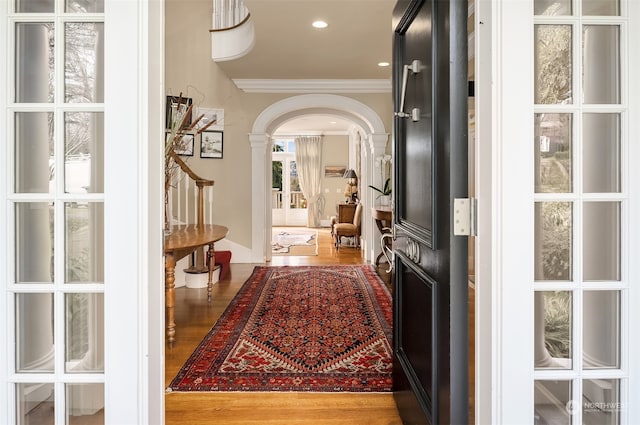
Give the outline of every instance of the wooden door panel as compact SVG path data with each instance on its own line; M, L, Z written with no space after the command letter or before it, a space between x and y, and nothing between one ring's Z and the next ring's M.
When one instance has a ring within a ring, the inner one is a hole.
M394 298L397 305L395 309L398 315L395 319L397 325L396 342L398 367L402 368L404 374L408 375L413 386L413 391L419 394L423 409L432 418L437 407L437 354L436 350L437 320L436 310L437 288L436 283L422 271L416 267L412 261L402 254L396 254L396 273L402 274L403 285L399 286ZM418 323L413 319L426 316L433 319L425 323ZM404 308L398 308L401 304Z
M422 1L405 11L405 20L399 24L397 31L402 35L396 39L394 55L396 63L395 70L396 79L400 79L400 89L397 94L396 111L405 113L411 116L396 118L395 130L399 138L403 139L404 143L396 147L396 156L398 183L400 187L414 186L410 196L397 196L396 218L399 224L410 229L413 235L423 240L427 245L432 246L434 229L433 200L434 170L433 145L434 115L433 110L433 90L432 85L434 81L432 61L433 27L432 23L433 13L433 1ZM411 70L405 68L412 64Z
M466 243L466 238L450 235L453 198L466 196L466 132L467 120L466 111L451 107L466 102L467 87L466 76L456 69L466 69L466 38L463 45L452 47L450 34L456 31L466 31L466 21L461 13L467 3L456 0L415 0L398 2L394 11L394 107L396 114L394 121L394 231L396 239L393 245L395 255L394 290L394 391L396 402L404 424L431 424L466 423L468 416L467 346L461 347L456 342L466 338L468 322L459 312L467 303L466 293L458 289L466 286L467 254L459 248ZM456 20L449 19L455 10Z

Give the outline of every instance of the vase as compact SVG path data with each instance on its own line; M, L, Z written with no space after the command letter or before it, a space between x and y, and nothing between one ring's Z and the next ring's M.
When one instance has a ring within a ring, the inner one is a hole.
M390 196L388 195L382 195L379 197L380 201L380 206L389 206L390 204Z

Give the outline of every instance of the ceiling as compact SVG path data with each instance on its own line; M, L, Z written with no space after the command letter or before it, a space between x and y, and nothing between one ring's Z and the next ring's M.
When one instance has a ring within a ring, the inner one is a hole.
M391 50L392 33L391 18L395 0L245 0L254 24L256 39L254 47L246 56L232 61L218 62L219 67L232 79L374 79L391 80L391 67L378 67L379 62L391 62ZM289 132L302 131L346 131L350 123L332 117L318 116L313 120L308 116L286 123L279 131ZM319 19L326 21L329 27L323 29L313 28L311 23Z

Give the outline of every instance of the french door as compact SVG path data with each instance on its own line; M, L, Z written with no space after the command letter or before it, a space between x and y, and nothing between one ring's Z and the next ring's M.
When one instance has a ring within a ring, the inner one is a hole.
M627 364L630 360L625 352L629 304L627 300L630 286L628 260L629 187L627 153L629 111L627 103L627 79L625 47L627 42L626 2L601 1L552 4L539 0L534 3L534 60L535 68L533 157L535 174L534 196L535 242L534 296L535 300L534 416L538 421L550 423L622 424L628 376Z
M295 158L295 154L287 153L274 153L272 163L272 226L306 226L308 218L306 201L299 184L297 165Z
M15 424L42 423L161 423L162 373L148 377L149 363L159 364L163 345L149 346L149 333L162 337L162 308L148 307L152 294L161 304L163 288L146 284L161 281L161 220L162 142L162 123L162 97L159 73L162 51L143 43L161 39L161 4L104 0L14 0L0 2L0 220L0 269L0 339L4 342L0 351L0 423ZM149 392L150 379L159 390ZM123 105L122 93L129 94ZM155 409L148 409L151 398ZM148 116L150 107L156 116Z
M467 43L466 36L467 2L423 0L397 2L394 12L394 75L393 80L395 113L394 130L394 174L395 178L394 233L395 274L394 289L394 392L397 405L404 422L410 424L468 423L468 352L467 331L468 301L467 236L453 236L451 223L453 199L467 197Z

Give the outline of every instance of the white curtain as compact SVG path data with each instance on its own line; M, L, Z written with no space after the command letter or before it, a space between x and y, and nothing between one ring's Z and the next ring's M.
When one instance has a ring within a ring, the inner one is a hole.
M300 136L295 138L296 162L300 187L307 201L308 215L308 227L319 227L321 218L324 211L325 201L322 191L321 183L322 171L322 140L321 136Z

